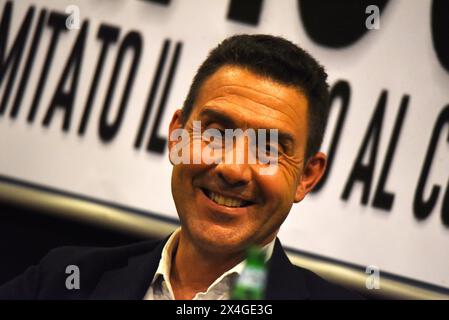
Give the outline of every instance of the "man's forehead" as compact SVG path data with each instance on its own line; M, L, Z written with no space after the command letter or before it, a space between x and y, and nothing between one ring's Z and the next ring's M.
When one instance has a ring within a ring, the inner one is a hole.
M305 126L307 122L307 112L308 104L306 96L296 88L292 86L288 86L259 75L242 67L230 66L224 66L218 70L205 81L198 94L195 105L196 113L199 115L204 108L214 108L230 114L232 116L239 116L244 117L244 113L259 119L262 117L268 121L279 120L294 126Z
M287 85L272 79L266 76L260 75L255 72L240 66L225 65L220 68L210 76L206 80L199 90L199 95L209 94L213 94L213 92L230 93L239 93L257 96L258 95L262 98L273 100L269 102L289 104L293 97L298 98L298 103L307 102L305 95L298 88L291 85Z

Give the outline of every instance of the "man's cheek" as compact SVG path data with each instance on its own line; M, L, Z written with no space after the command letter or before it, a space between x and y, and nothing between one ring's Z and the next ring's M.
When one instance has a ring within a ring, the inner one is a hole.
M177 166L179 166L179 169L184 177L194 176L205 170L207 167L207 165L199 164L181 164Z
M275 175L269 176L264 176L260 179L257 182L264 194L266 199L274 200L283 197L281 196L287 192L290 192L289 188L289 184L285 180L282 174Z

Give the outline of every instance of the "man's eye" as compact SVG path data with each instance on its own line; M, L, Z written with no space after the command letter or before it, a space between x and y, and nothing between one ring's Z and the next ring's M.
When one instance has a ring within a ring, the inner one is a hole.
M278 145L270 144L266 144L263 151L260 147L258 150L258 158L263 161L272 161L278 157L280 148Z
M203 141L205 141L209 146L214 148L218 148L222 147L224 136L224 130L220 128L212 127L208 127L206 131L203 132Z
M209 141L209 145L214 148L222 148L223 144L223 143L221 139L216 137L212 137Z
M273 154L277 154L279 153L279 149L280 149L278 145L276 145L270 144L272 145L267 145L267 153L271 155Z

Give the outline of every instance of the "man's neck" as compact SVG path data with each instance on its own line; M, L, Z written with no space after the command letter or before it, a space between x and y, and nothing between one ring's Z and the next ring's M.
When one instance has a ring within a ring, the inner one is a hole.
M172 257L172 264L170 272L170 282L176 299L191 299L199 292L205 292L214 281L227 271L239 263L244 259L244 252L226 255L227 254L213 255L205 252L197 247L183 235L181 230L177 248Z

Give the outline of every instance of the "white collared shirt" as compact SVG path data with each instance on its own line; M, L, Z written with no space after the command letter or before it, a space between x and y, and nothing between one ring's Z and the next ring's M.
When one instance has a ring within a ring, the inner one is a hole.
M179 240L179 235L181 228L178 228L169 238L163 249L160 261L151 284L143 300L174 300L174 294L170 282L170 275L172 258L174 249L177 245ZM199 292L194 296L193 300L228 300L230 297L230 293L231 287L236 278L240 275L243 270L245 265L245 261L243 261L238 264L218 277L208 288L205 292ZM266 253L266 261L270 259L274 248L275 238L272 241L262 248Z

